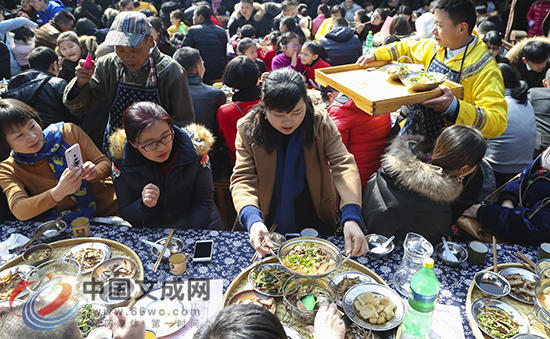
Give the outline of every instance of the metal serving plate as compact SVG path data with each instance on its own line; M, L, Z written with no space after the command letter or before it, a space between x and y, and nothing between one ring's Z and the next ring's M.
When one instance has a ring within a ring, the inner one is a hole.
M475 301L472 305L472 313L474 320L480 329L486 334L495 339L500 339L490 335L480 323L478 319L479 316L483 311L484 306L488 306L492 308L497 308L502 310L512 316L514 320L519 323L519 333L529 333L529 329L527 321L517 310L508 304L496 299L482 298Z
M321 274L304 274L293 270L285 266L285 267L291 274L306 278L320 278L326 276L335 271L338 267L349 259L352 255L345 256L340 249L330 242L329 241L317 238L304 237L300 237L289 240L284 243L274 252L272 250L272 254L277 257L280 262L284 266L282 258L296 246L302 243L313 243L315 247L321 248L327 251L332 257L336 264L329 270Z
M337 285L344 280L344 278L352 279L359 278L360 284L367 283L375 283L371 277L363 273L357 272L343 272L333 277L330 281L330 283L336 293L337 296L335 301L338 306L343 307L343 301L344 295L339 294L337 290Z
M499 274L504 277L508 275L515 274L517 273L527 280L531 281L536 283L539 279L537 275L534 273L525 269L521 268L513 267L508 267L510 268L506 268L499 271ZM536 301L532 300L531 302L526 301L518 296L511 290L509 294L511 297L521 302L528 304L534 305ZM534 289L533 292L534 294Z
M384 285L372 283L365 284L357 285L348 290L344 297L343 307L346 314L351 321L360 326L367 329L371 329L374 331L383 331L390 330L399 326L404 319L406 312L406 308L404 303L400 296L395 291ZM358 296L367 292L370 292L374 295L381 295L386 296L396 305L395 316L384 324L372 324L360 318L356 313L353 306L353 303Z
M76 255L80 250L89 248L100 249L103 253L103 258L93 267L85 270L82 266L82 274L86 274L93 271L94 267L110 258L111 254L111 249L107 244L99 242L88 242L73 247L64 254L62 258L72 257L76 259ZM79 262L81 266L83 265Z
M249 283L255 291L264 295L272 297L282 297L283 293L282 294L284 283L284 281L281 287L281 292L280 294L268 293L264 291L257 288L252 276L254 272L258 272L273 267L277 267L288 274L289 274L287 269L286 269L284 265L276 263L266 263L268 264L263 264L257 266L251 270L248 276L248 281ZM293 276L290 273L290 275L285 281L285 283L289 278Z

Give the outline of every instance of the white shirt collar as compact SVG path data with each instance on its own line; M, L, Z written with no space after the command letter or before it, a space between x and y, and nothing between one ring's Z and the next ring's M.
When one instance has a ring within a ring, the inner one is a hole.
M449 59L461 53L465 50L467 46L474 45L476 45L475 44L477 40L477 36L474 34L472 34L473 40L467 45L458 49L452 50L451 51L448 47L446 50L446 53L449 57Z

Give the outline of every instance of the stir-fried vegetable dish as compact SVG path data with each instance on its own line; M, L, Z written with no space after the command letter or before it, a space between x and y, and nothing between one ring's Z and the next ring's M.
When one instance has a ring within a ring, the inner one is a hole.
M302 242L296 246L285 255L282 258L282 263L287 267L294 271L302 274L313 275L322 274L332 269L337 264L333 258L326 250L316 246L312 243L308 243Z
M501 309L484 306L484 311L478 315L478 319L480 324L487 333L496 338L500 338L505 339L511 338L519 333L519 325L512 316Z
M267 294L274 295L282 295L283 288L284 284L292 275L280 266L269 266L262 269L262 267L259 267L253 270L251 274L251 277L254 283L254 287L259 291Z

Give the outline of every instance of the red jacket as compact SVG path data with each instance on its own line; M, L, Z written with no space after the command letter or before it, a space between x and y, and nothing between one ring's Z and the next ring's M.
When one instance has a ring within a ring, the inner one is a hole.
M236 158L235 152L236 152L235 142L237 133L237 121L245 115L247 114L250 109L260 102L261 98L257 100L246 102L241 102L237 103L233 102L222 105L218 110L217 115L217 120L219 127L219 135L224 138L228 147L228 153L234 166Z
M274 48L270 47L267 51L260 56L259 54L259 56L264 62L266 66L268 72L271 72L272 70L272 61L275 56L276 52Z
M304 73L308 87L309 88L311 88L320 89L320 85L315 81L315 69L326 68L326 67L330 67L332 66L322 59L319 58L313 65L314 66L309 67L309 66L304 64Z
M341 134L343 142L347 148L349 152L353 154L359 170L361 181L363 191L364 190L368 180L373 173L375 173L380 166L380 159L385 149L387 141L387 137L391 128L391 119L390 114L384 114L377 116L372 116L357 107L351 98L345 104L335 101L328 109L329 114L336 125Z
M543 27L543 22L550 9L550 3L544 0L540 0L534 2L531 6L526 16L528 23L533 22L533 24L530 28L528 32L528 37L540 36L544 36Z

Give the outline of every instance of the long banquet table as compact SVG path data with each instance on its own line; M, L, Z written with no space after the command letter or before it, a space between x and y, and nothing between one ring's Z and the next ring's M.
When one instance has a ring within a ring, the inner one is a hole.
M189 262L187 270L182 276L176 276L172 275L167 264L161 264L156 274L152 271L156 259L152 254L149 247L139 239L155 241L168 235L170 229L141 229L128 227L106 226L91 224L91 236L114 240L122 243L134 250L142 260L145 277L144 288L146 292L162 288L166 281L193 279L223 279L224 293L234 278L243 270L251 264L250 260L255 252L248 242L248 234L244 232L232 232L197 230L175 230L173 236L182 239L185 245L184 252L192 255L196 240L214 239L214 248L212 262L207 264ZM465 262L454 268L445 265L437 261L434 270L440 282L441 288L438 303L460 307L465 338L475 338L466 317L465 305L468 289L476 272L485 267L492 266L492 248L488 253L484 266L473 266ZM399 244L386 260L379 260L367 254L354 259L372 270L385 280L393 288L392 278L400 263L403 255L403 249ZM4 241L13 233L20 233L30 238L34 235L34 231L39 222L4 221L0 226L0 241ZM505 263L516 262L510 254L519 250L535 261L539 248L532 246L510 245L499 245L497 249L498 263ZM330 241L344 249L344 237L328 237ZM69 226L63 238L72 238L72 233ZM34 243L42 243L41 238ZM0 260L0 266L6 263Z

